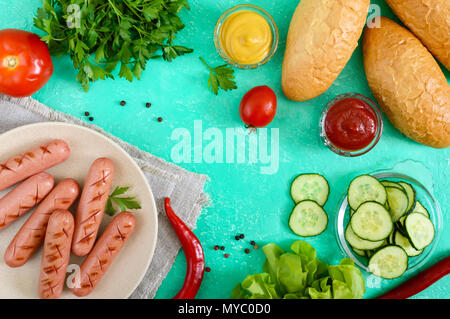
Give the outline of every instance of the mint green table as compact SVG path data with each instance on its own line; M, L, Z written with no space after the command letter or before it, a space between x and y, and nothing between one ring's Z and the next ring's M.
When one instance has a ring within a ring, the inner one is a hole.
M235 71L239 89L215 96L207 90L208 72L198 58L200 56L213 65L223 64L213 45L213 29L218 18L227 9L242 2L233 0L190 0L191 10L181 14L186 27L180 34L177 42L194 48L196 52L171 62L151 61L141 80L130 83L121 79L98 82L93 85L89 93L85 94L75 80L75 73L68 57L54 58L54 75L46 87L34 95L36 99L59 110L83 119L85 110L93 115L95 124L118 137L168 161L174 161L170 153L179 140L170 138L176 128L185 128L194 135L194 120L201 120L203 131L209 128L218 128L224 136L227 128L242 127L238 112L239 101L248 89L258 85L268 85L274 89L279 99L278 113L270 128L279 128L279 170L273 175L262 175L260 169L267 164L238 163L236 159L233 164L200 162L180 163L186 169L209 175L211 179L206 188L214 204L205 209L199 219L195 232L204 245L207 266L212 270L206 274L197 298L228 298L233 287L248 274L260 272L264 258L261 248L245 255L244 248L250 248L249 242L254 239L260 247L269 242L275 242L286 248L299 238L288 229L287 222L293 203L289 195L290 181L299 173L318 172L327 176L331 186L331 195L325 207L331 220L327 230L318 237L307 239L317 250L320 258L329 263L338 263L342 256L335 239L334 220L337 203L349 181L358 174L391 167L406 160L416 161L411 165L424 170L423 179L432 179L434 193L441 205L444 217L444 228L438 248L425 266L429 266L450 253L449 213L450 165L450 149L436 150L418 144L401 135L385 118L385 130L380 142L369 154L358 158L348 159L336 155L323 146L319 138L318 122L321 111L328 100L341 93L356 92L371 96L363 70L361 50L357 50L335 84L323 95L311 101L300 103L289 102L283 95L280 84L282 59L289 22L298 0L277 1L263 0L250 2L261 6L272 14L278 25L280 33L280 47L273 59L263 67L250 71ZM18 28L37 32L31 21L41 2L37 0L16 1L0 0L0 28ZM185 274L185 258L181 251L172 269L157 293L157 298L171 298L182 285ZM450 298L450 276L420 294L417 298ZM381 281L381 288L367 288L366 298L374 297L397 285L406 278L391 281ZM381 6L382 14L392 18L393 14L381 0L371 2ZM226 259L221 251L212 250L216 244L225 246L230 257ZM240 233L245 233L245 240L236 241L233 236ZM118 105L121 100L128 101L125 107ZM146 101L152 103L150 110L145 107ZM162 124L157 121L158 117L164 118Z

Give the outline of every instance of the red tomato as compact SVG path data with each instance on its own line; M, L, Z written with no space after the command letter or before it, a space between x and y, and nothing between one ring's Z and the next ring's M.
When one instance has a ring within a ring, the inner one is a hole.
M272 89L267 86L259 86L252 89L245 94L240 104L240 117L245 124L251 127L259 128L264 127L271 123L276 114L277 108L277 100L276 95Z
M0 93L15 97L25 97L33 94L44 86L50 78L53 72L53 66L49 51L45 43L35 34L26 31L14 29L5 29L0 31Z

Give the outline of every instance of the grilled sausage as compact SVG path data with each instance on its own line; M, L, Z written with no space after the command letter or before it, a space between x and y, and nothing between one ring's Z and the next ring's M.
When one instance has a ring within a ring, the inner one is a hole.
M40 173L29 178L12 190L2 198L0 200L0 230L6 227L18 218L33 208L52 190L54 183L54 178L50 175L44 172L45 173Z
M122 212L114 217L106 229L82 264L79 271L80 285L71 289L76 296L85 296L91 293L100 281L111 264L127 240L134 231L136 222L134 216L128 212ZM76 276L73 281L74 283L77 276Z
M46 233L40 271L38 289L40 298L49 299L55 299L59 297L63 289L65 280L66 272L70 257L71 245L72 238L74 227L74 220L72 214L66 210L56 210L50 216Z
M55 210L62 209L67 210L72 205L79 195L80 189L78 183L72 179L64 179L55 187L36 209L24 224L11 242L6 250L4 257L6 264L11 267L19 267L25 264L34 253L40 246L43 241L50 216Z
M104 158L98 158L91 166L84 184L82 193L76 215L74 237L73 235L72 252L78 256L85 256L90 252L95 242L112 184L114 172L114 166L111 160Z
M67 143L62 140L54 140L29 150L22 154L17 155L0 164L0 191L1 191L29 177L41 172L66 160L70 154L70 149Z

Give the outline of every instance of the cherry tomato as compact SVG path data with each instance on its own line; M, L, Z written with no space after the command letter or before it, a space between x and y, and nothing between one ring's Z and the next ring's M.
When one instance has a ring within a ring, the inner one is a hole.
M240 104L240 116L242 120L247 126L257 128L265 127L272 122L276 114L277 108L277 99L273 90L267 86L259 86L252 89L245 94Z
M53 72L53 66L49 51L45 43L35 34L26 31L14 29L5 29L0 31L0 93L15 97L23 97L30 96L43 87L49 80Z

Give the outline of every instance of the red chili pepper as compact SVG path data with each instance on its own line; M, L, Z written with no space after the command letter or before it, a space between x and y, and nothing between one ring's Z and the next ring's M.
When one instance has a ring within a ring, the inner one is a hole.
M187 269L185 281L183 286L181 289L173 299L194 299L200 287L203 277L205 269L205 261L203 249L201 243L195 235L174 212L170 205L170 198L165 198L165 208L166 214L174 229L182 245L187 261Z
M405 299L415 295L430 286L438 280L450 273L450 257L447 257L436 264L432 266L416 276L412 278L396 288L389 292L377 298L378 299Z

